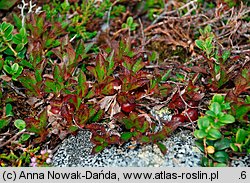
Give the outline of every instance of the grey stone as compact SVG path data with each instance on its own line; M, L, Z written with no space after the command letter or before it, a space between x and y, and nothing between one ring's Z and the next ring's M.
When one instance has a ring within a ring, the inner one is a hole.
M203 154L199 150L194 143L194 138L189 130L178 130L169 138L162 142L167 148L167 153L164 157L157 146L152 144L141 146L139 145L134 149L127 148L131 145L130 141L121 147L113 146L107 148L100 153L95 155L91 155L93 145L90 141L91 133L85 130L79 132L77 136L71 136L63 141L56 153L54 155L52 162L53 166L64 167L111 167L196 167L200 166L200 160ZM250 167L250 157L247 156L242 158L243 157L235 158L236 160L232 160L230 166Z

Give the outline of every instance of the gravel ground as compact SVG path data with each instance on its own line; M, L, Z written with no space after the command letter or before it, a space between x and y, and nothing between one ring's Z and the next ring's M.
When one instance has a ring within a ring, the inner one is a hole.
M177 130L172 136L163 142L168 149L167 153L164 157L161 153L159 149L156 145L147 145L143 146L135 145L128 143L120 147L116 146L112 146L106 149L100 153L95 155L90 155L93 145L90 141L91 132L87 131L80 131L77 136L71 136L63 142L55 154L53 158L53 166L66 167L198 167L199 165L202 154L199 150L194 144L194 139L190 131L186 130ZM242 158L238 158L238 160L233 160L230 166L250 167L250 156ZM233 157L236 159L238 157Z

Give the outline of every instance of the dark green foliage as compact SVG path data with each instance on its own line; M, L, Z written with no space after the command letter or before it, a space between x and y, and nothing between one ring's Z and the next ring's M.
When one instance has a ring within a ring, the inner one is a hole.
M19 0L7 0L9 1L4 0L0 0L0 9L4 10L8 10L9 9L14 5L15 5L15 3Z
M209 165L210 166L214 166L218 163L222 163L227 164L229 160L229 155L225 152L230 146L233 151L237 152L238 151L242 152L244 147L249 152L249 129L247 130L242 129L238 129L235 135L228 138L223 137L221 132L221 128L232 123L235 123L235 118L231 115L227 113L231 108L229 103L225 102L225 97L221 95L215 95L212 100L208 111L206 111L206 115L198 119L198 127L199 129L194 132L195 137L199 139L197 142L198 147L206 154L208 154L208 157L212 159L213 161L217 163ZM209 166L207 160L204 159L202 166ZM215 153L208 150L208 146L214 147Z

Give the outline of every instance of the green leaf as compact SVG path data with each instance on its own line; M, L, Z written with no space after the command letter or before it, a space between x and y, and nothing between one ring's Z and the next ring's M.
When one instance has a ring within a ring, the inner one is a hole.
M133 65L132 70L134 73L135 73L142 69L145 65L145 63L140 60L137 60L135 64Z
M230 147L234 152L238 152L239 149L238 148L233 142L232 144L231 142Z
M21 120L22 119L18 119L14 121L14 125L20 130L22 130L26 128L26 124L25 121Z
M28 40L26 30L24 27L22 27L19 32L21 33L19 33L22 37L22 42L23 44L27 44L28 42Z
M212 102L216 102L220 104L222 104L224 102L224 98L225 98L223 95L219 95L217 94L213 96L212 101Z
M212 161L211 163L211 159L210 161L207 157L202 157L201 164L203 167L211 167Z
M227 163L229 159L229 155L224 151L217 151L219 152L215 152L214 155L214 160L221 163Z
M204 144L202 140L197 140L196 139L195 144L198 148L200 151L204 152Z
M212 28L210 24L208 24L204 29L204 33L210 33L212 30Z
M30 137L30 135L28 134L22 134L21 138L20 136L20 141L24 142L28 140Z
M214 166L216 167L227 167L227 164L223 163L219 163Z
M205 46L207 49L211 49L212 47L213 36L211 34L210 36L206 38L205 42Z
M21 43L17 45L15 49L17 51L15 52L19 52L24 48L24 44Z
M92 106L90 107L89 108L89 118L92 118L98 111L98 109Z
M47 39L45 43L45 47L48 48L52 45L55 40L51 38L52 39Z
M246 96L245 102L246 104L250 104L250 95Z
M4 49L4 53L11 56L14 56L14 52L8 47L5 51Z
M248 135L247 131L246 131L242 129L238 129L237 133L236 134L236 143L243 143Z
M17 14L14 13L13 15L13 19L17 28L20 30L22 27L22 22L21 18L18 17ZM16 1L18 0L14 0Z
M17 76L18 78L21 74L23 70L23 67L21 66L20 65L17 71L12 77L12 79L16 81L17 80Z
M209 127L210 123L208 118L206 117L200 117L198 120L198 125L199 129L205 130Z
M217 115L222 112L221 109L221 107L219 103L217 102L213 102L210 106L210 110L212 111Z
M213 111L209 110L207 112L206 110L206 115L210 116L214 118L216 117L216 115Z
M0 56L0 71L1 71L4 65L4 61Z
M131 129L134 125L133 121L129 119L123 119L123 121L125 124L125 128L127 129Z
M16 73L17 72L19 67L18 63L14 63L11 67L12 73Z
M206 50L206 54L209 56L213 50L213 48L212 44L210 45L208 47L208 44Z
M42 71L38 69L36 70L35 71L35 77L37 82L41 82L43 78L42 77Z
M166 81L168 78L172 70L170 69L162 76L161 80L164 81Z
M131 17L128 17L126 22L129 27L132 26L133 22L133 17L129 16Z
M146 121L145 121L140 129L136 129L142 133L145 133L149 126L149 123Z
M214 71L216 75L219 74L220 74L220 78L221 78L221 74L220 71L221 73L221 69L220 65L215 64L214 67ZM218 80L217 79L217 81L218 81Z
M250 112L250 104L245 104L247 105L241 105L241 106L237 108L235 117L236 117L237 120L242 122L243 121L247 121L243 118Z
M231 108L230 103L228 102L224 103L221 104L221 108L222 112L224 110L230 110Z
M95 95L95 88L92 88L87 94L85 97L87 99L93 98Z
M54 70L53 76L55 80L59 83L63 83L64 79L63 78L63 74L59 66L57 65L55 65Z
M4 38L5 37L4 39L7 41L10 41L12 38L12 34L14 27L14 26L8 23L4 22L2 24L2 30L4 34Z
M92 73L97 80L98 80L97 72L95 68L96 67L88 66L87 65L87 69L91 72L91 75Z
M81 97L85 97L88 91L88 86L86 82L86 76L83 71L80 71L78 78L78 93L79 95L81 91Z
M1 130L2 129L9 124L9 121L5 119L0 119L0 132Z
M202 50L206 49L205 48L204 44L205 46L205 42L202 40L195 40L195 43L198 48Z
M163 143L159 142L156 143L163 155L165 155L167 153L167 149L165 145Z
M102 82L105 78L106 70L105 66L104 61L103 55L99 54L97 57L97 61L95 69L96 70L97 78L98 82Z
M210 136L207 136L207 139L212 140L216 140L222 137L222 136L219 130L212 128L208 131L208 135Z
M143 136L140 138L140 142L143 143L149 143L150 142L150 138L147 136Z
M45 108L42 112L41 114L40 112L39 119L40 123L39 126L43 128L45 128L47 125L47 120L48 116L47 111Z
M99 121L102 117L104 113L104 111L103 110L99 110L90 120L91 122L95 122Z
M12 43L18 44L22 43L22 36L19 34L15 34L12 40L14 42Z
M93 146L92 153L93 154L95 154L100 152L106 147L103 145L98 145L94 147Z
M33 65L29 62L27 60L23 60L20 62L18 63L24 67L28 67L30 69L34 69Z
M13 112L12 111L12 105L8 103L7 105L6 103L6 117L14 116Z
M2 24L0 24L1 27L0 28L1 28L0 31L4 33L4 32L10 25L10 24L6 22L2 22Z
M224 62L229 58L231 53L230 52L229 50L225 50L222 55L223 60Z
M46 85L45 90L45 91L49 93L52 92L57 92L57 88L54 82L52 81L45 81L45 87Z
M83 71L80 71L78 78L78 85L80 86L84 85L82 84L86 82L86 76Z
M135 30L138 25L137 23L133 23L130 27L130 30L133 31Z
M151 55L149 57L149 61L151 62L155 61L158 57L158 55L156 51L153 51Z
M13 72L10 66L6 65L4 65L3 68L8 74L12 75L13 73Z
M107 76L110 76L114 71L115 67L114 54L114 50L113 50L110 55L107 59L107 60L109 63L108 67Z
M226 149L230 147L230 140L226 138L222 138L224 139L221 139L215 142L214 145L214 146L216 150L217 151Z
M235 118L231 115L230 114L226 114L221 117L219 117L219 122L224 124L228 124L233 123L235 122Z
M77 131L78 129L78 127L73 125L69 127L69 130L71 133Z
M128 25L124 23L122 25L122 29L128 28Z
M102 94L105 95L110 95L114 94L114 87L115 83L112 82L104 86L104 88L102 90Z
M133 135L133 133L129 132L125 132L121 134L121 139L125 141L128 141L130 138L131 140L131 138Z
M68 1L64 1L61 5L61 6L64 11L68 11L70 9L70 5Z
M207 133L203 130L195 130L194 132L194 136L199 139L201 139L207 136Z

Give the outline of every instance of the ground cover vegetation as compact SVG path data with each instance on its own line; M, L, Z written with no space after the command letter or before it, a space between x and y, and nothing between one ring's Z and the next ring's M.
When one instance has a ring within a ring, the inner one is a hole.
M50 166L51 160L58 145L70 134L75 135L79 129L87 129L92 132L93 154L100 152L109 145L122 145L129 140L141 144L156 143L163 153L167 154L167 148L160 142L170 136L172 132L178 128L189 128L196 139L196 144L204 154L200 166L230 166L231 156L246 156L250 154L250 16L249 2L236 0L195 0L191 1L145 0L105 0L101 1L59 0L44 1L36 0L31 1L19 0L8 1L0 0L0 162L0 166ZM164 108L170 115L168 120L160 119L150 113Z

